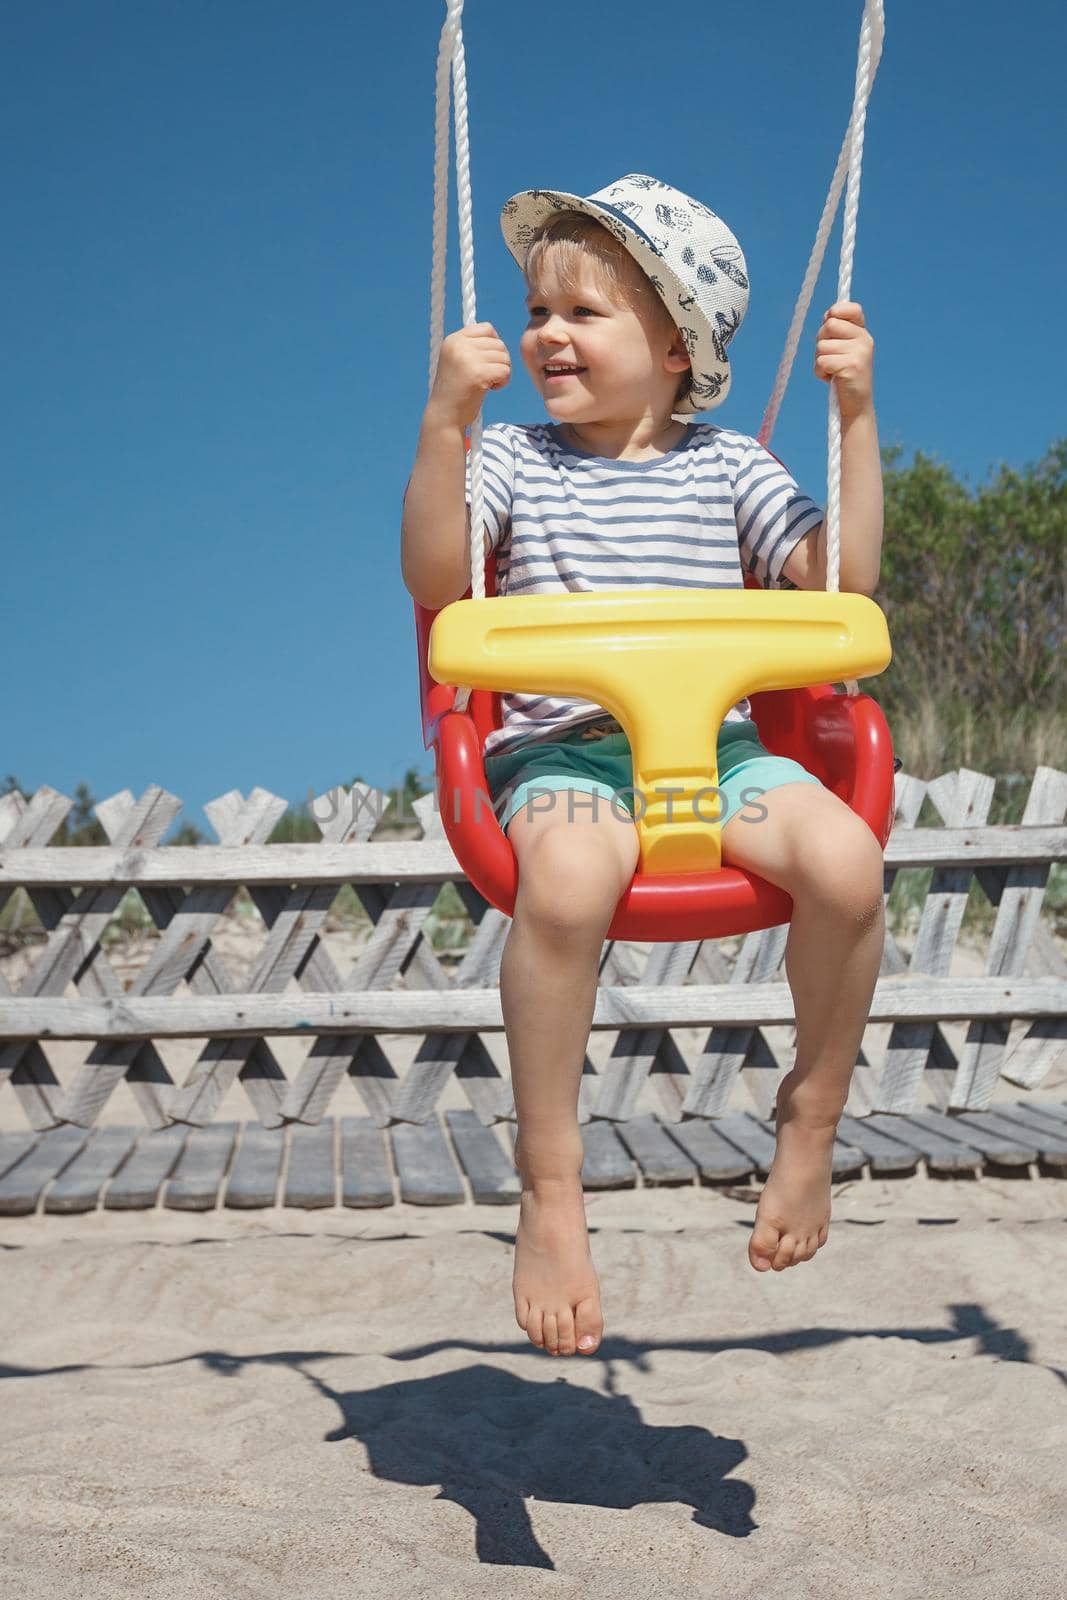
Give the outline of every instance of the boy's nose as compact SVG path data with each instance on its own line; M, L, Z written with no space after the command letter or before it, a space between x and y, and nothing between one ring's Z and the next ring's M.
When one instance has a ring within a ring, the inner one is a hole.
M547 343L552 344L558 343L559 339L563 337L562 332L555 341L551 338L557 314L553 313L546 318L539 331L539 341L543 344Z
M555 339L546 339L543 334L537 347L543 359L548 359L570 341L562 335Z

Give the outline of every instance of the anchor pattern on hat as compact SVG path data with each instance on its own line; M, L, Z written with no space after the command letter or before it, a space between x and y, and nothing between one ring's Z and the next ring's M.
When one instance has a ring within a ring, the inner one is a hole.
M619 202L615 209L629 216L636 222L638 222L642 214L644 208L640 205L633 201L624 201Z

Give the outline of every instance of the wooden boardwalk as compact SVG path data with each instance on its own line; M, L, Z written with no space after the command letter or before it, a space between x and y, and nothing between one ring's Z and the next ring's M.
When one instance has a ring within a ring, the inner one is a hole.
M510 1155L514 1124L502 1123L502 1133L481 1123L473 1111L450 1109L422 1124L397 1123L383 1131L370 1117L330 1118L314 1126L227 1122L194 1128L183 1125L154 1130L120 1126L86 1129L65 1125L42 1133L0 1133L0 1216L111 1210L254 1208L388 1207L401 1202L415 1205L514 1204L520 1184ZM993 1110L953 1114L931 1111L842 1118L833 1155L834 1178L907 1176L920 1170L946 1177L1025 1170L1029 1177L1067 1176L1067 1104L1051 1100L999 1105ZM597 1119L581 1125L585 1154L583 1183L586 1190L739 1183L766 1177L774 1151L774 1121L741 1112L717 1118L666 1122L651 1114L616 1123Z

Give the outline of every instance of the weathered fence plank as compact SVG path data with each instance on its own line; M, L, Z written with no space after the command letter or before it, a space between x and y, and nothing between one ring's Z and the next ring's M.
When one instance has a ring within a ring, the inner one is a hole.
M284 1153L285 1132L280 1128L266 1128L256 1123L247 1123L243 1129L225 1192L225 1205L230 1208L261 1208L274 1206Z
M296 1124L291 1128L288 1166L286 1173L283 1204L308 1209L333 1206L336 1202L335 1153L335 1119L329 1118L313 1127Z
M1031 1123L1041 1131L1051 1131L1067 1138L1067 1107L1060 1107L1050 1102L1032 1103L1019 1102L1011 1106L998 1107L1002 1112L1010 1111L1015 1120L1021 1120L1024 1124Z
M422 1125L398 1124L389 1129L399 1182L401 1199L414 1205L440 1205L462 1203L466 1197L461 1177L436 1116Z
M716 1123L694 1118L671 1124L667 1130L670 1136L696 1164L701 1180L708 1183L742 1183L752 1176L754 1169L753 1161L718 1132Z
M181 1156L188 1134L184 1126L178 1125L141 1134L134 1151L108 1184L103 1199L103 1209L127 1210L151 1208L155 1205L163 1182L173 1171Z
M0 1179L23 1158L36 1143L33 1133L11 1132L0 1133Z
M715 1121L716 1131L748 1157L756 1173L763 1179L768 1175L773 1161L776 1148L775 1138L757 1117L749 1113L742 1112L724 1115Z
M342 1204L347 1207L359 1208L391 1205L394 1200L394 1190L385 1138L370 1118L346 1116L341 1119L342 1177Z
M0 998L0 1032L16 1038L46 1037L76 1039L132 1036L176 1038L225 1033L234 1039L255 1038L261 1033L294 1035L345 1032L465 1035L471 1032L504 1030L499 993L395 991L345 995L343 1002L316 993L167 999L63 1000L61 1012L55 1000ZM891 1022L897 1019L967 1021L1057 1016L1067 1001L1067 984L1050 977L913 979L893 977L877 981L869 1013L870 1022ZM661 1023L665 1027L785 1025L795 1022L788 983L767 983L753 986L726 986L720 990L694 986L666 986L656 990L599 988L591 1027L597 1031Z
M984 1119L987 1126L995 1133L1001 1133L1007 1138L1021 1138L1027 1143L1032 1142L1037 1154L1038 1159L1053 1167L1067 1168L1067 1127L1060 1133L1051 1132L1049 1123L1043 1126L1022 1117L1010 1108L1003 1110L998 1109L970 1114Z
M207 1210L216 1207L221 1185L228 1167L238 1131L238 1123L230 1121L191 1130L173 1176L166 1181L163 1193L163 1203L167 1208L185 1210Z
M680 1185L693 1182L697 1174L697 1164L652 1115L642 1115L616 1125L616 1130L622 1142L637 1162L646 1184L650 1186Z
M69 884L97 887L172 887L209 882L217 887L315 885L354 883L449 882L463 875L447 839L424 842L294 843L252 846L171 846L158 850L60 846L12 849L0 843L0 888L38 888ZM884 851L887 864L894 866L953 866L965 858L973 867L1046 862L1067 857L1067 828L1002 825L985 828L918 828L890 837Z
M914 1114L874 1114L864 1119L865 1125L911 1146L921 1154L931 1173L949 1175L979 1172L982 1164L982 1155L979 1150L963 1142L962 1132L950 1139L941 1130L948 1119L942 1116L931 1117L928 1121L919 1121Z
M581 1172L583 1187L591 1190L629 1188L636 1186L636 1168L612 1124L606 1121L593 1120L581 1126L584 1157Z
M951 1119L954 1125L961 1125L965 1131L964 1136L971 1143L977 1142L976 1135L980 1134L987 1142L979 1145L985 1155L999 1164L1012 1165L1029 1164L1038 1158L1038 1135L1022 1126L1000 1118L993 1112L981 1113L957 1113ZM1002 1148L998 1150L995 1140L999 1140Z
M75 1158L49 1186L44 1195L44 1211L56 1213L77 1213L94 1209L104 1185L120 1167L136 1143L136 1129L112 1126L92 1131L88 1142Z
M521 1187L519 1177L492 1130L482 1125L473 1111L450 1109L445 1112L445 1119L461 1166L470 1184L475 1203L492 1204L511 1203L518 1199Z
M0 1215L24 1215L33 1211L46 1184L65 1168L76 1156L88 1139L88 1133L78 1128L65 1127L54 1129L44 1135L34 1149L30 1152L0 1180Z
M935 1133L943 1140L958 1142L969 1150L973 1149L1001 1164L1008 1165L1027 1164L1036 1159L1036 1152L1032 1147L1028 1150L1019 1143L987 1131L973 1121L968 1123L957 1117L943 1117L932 1112L910 1112L907 1119L912 1125L929 1133Z
M840 1119L839 1130L847 1141L868 1159L872 1176L911 1175L917 1170L920 1157L918 1151L872 1126L869 1118L857 1118L846 1114Z

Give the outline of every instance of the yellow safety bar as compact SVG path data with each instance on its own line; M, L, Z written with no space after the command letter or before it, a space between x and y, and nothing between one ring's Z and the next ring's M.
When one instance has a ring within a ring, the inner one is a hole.
M721 798L717 792L717 737L728 709L747 694L867 677L883 672L892 659L887 620L870 598L850 592L644 589L457 600L439 611L430 631L428 667L437 682L470 688L584 697L616 716L631 746L642 871L668 874L721 868Z

